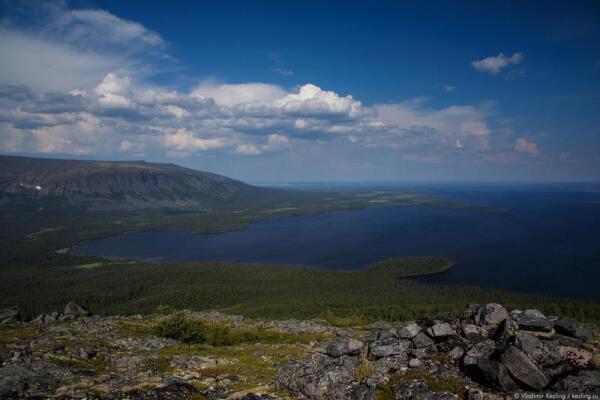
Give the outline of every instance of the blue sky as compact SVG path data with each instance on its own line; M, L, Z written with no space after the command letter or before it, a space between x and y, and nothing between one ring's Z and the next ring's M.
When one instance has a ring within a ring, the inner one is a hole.
M106 1L40 2L0 1L0 153L95 159L145 159L209 170L249 181L550 181L597 181L600 177L600 6L597 2L411 2L217 2Z

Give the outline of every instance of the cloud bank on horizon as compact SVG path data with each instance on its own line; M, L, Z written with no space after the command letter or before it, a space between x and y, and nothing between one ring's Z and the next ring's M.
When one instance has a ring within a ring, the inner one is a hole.
M378 151L397 154L395 159L415 163L485 163L500 164L524 162L546 156L534 135L523 136L512 129L510 122L496 122L501 111L495 102L459 103L436 107L428 97L414 97L400 101L366 104L349 93L338 93L317 82L302 82L289 86L267 82L248 81L235 83L207 78L200 79L183 89L155 82L152 77L182 63L169 55L170 44L160 34L135 21L127 20L102 9L72 9L62 3L47 3L30 11L26 24L20 22L21 15L9 15L0 22L0 150L5 153L86 156L187 160L208 155L241 163L263 158L279 159L282 164L287 159L326 151L334 160L339 153L339 165L351 165L357 152L377 158ZM520 51L509 56L502 53L469 62L477 71L494 76L524 63L524 53ZM294 78L298 75L290 69L277 67L272 70L283 77ZM444 92L455 92L455 85L443 84ZM26 10L31 4L21 3Z

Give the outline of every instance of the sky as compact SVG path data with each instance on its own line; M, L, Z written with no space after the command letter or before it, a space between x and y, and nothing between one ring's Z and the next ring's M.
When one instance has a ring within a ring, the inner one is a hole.
M231 1L210 2L168 1L34 1L0 0L0 154L66 158L165 162L211 171L251 182L338 181L600 181L600 4L596 1L479 2Z

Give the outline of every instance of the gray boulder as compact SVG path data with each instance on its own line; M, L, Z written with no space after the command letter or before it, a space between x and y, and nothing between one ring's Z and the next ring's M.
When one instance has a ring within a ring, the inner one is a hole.
M569 375L561 379L554 384L552 388L557 391L575 393L584 393L588 395L595 394L600 394L600 371L596 370L583 370L571 375Z
M435 339L440 339L456 335L454 328L448 323L437 323L426 330L429 336Z
M484 335L481 327L463 321L461 325L462 336L468 340L472 342L478 342L484 339Z
M79 317L83 317L91 315L91 314L87 309L71 300L65 307L63 314L63 316L71 316L76 318Z
M372 357L376 359L386 357L399 355L407 353L410 349L410 341L401 339L397 337L393 336L391 337L387 337L376 341L370 344L369 348L369 352Z
M398 330L398 335L400 338L411 339L415 337L421 330L421 327L417 324L413 322L410 323L402 327Z
M587 341L590 337L590 333L577 322L571 319L560 319L554 323L554 327L557 333L563 334L569 336L582 340Z
M18 399L41 398L46 398L46 396L40 397L31 395L30 391L41 392L53 392L59 386L61 379L69 380L73 376L71 372L61 368L50 362L40 360L31 362L28 361L10 365L6 365L0 368L0 399Z
M359 357L341 356L337 358L333 358L321 353L312 353L302 362L293 361L279 370L276 380L276 386L278 390L286 390L293 396L303 396L313 399L351 399L364 400L372 398L374 389L364 384L355 382L354 374L359 364Z
M436 354L437 353L437 349L433 346L428 346L430 347L420 348L415 348L411 350L410 355L415 358L419 358L420 359L430 357Z
M486 382L498 390L505 392L513 392L518 390L518 386L514 380L511 377L506 367L502 364L496 361L488 360L479 360L476 365L479 372Z
M514 339L515 346L521 350L530 358L542 366L547 366L555 364L561 361L561 357L558 350L558 345L552 341L542 341L536 337L525 332L519 332Z
M62 314L59 313L55 311L49 314L41 314L30 322L41 324L43 324L51 322L58 321L62 315Z
M549 384L549 380L531 359L523 352L514 346L510 346L505 351L500 358L505 367L507 368L513 378L533 389L540 390L544 388Z
M490 335L494 334L499 326L508 318L508 313L506 309L502 306L496 303L489 303L482 307L479 313L479 324L483 329L486 332Z
M460 347L456 346L447 353L448 357L453 360L460 359L465 353L464 349L463 349Z
M544 315L541 311L533 309L528 309L519 314L515 315L515 319L518 324L520 329L523 330L543 332L552 332L554 324L548 317Z
M359 355L364 346L362 342L354 339L346 338L337 338L331 341L330 341L326 348L326 353L331 357L339 357L343 355Z
M490 339L487 339L472 346L465 354L463 358L463 366L467 368L471 367L477 364L480 360L484 360L489 359L491 355L495 353L497 349L497 345L496 342Z
M435 343L430 337L423 332L421 332L415 336L412 340L415 347L418 348L425 348L431 346Z
M7 324L15 323L20 322L20 308L17 306L12 306L0 310L0 323Z

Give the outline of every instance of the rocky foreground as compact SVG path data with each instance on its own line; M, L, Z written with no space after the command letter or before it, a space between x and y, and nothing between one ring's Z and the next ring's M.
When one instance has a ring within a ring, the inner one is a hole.
M203 321L228 337L226 341L213 337L212 342L187 343L155 335L153 327L170 316L91 316L86 309L70 302L63 311L42 315L29 322L20 321L18 308L0 309L0 398L5 399L271 399L294 397L316 399L487 399L520 398L560 398L561 393L576 398L600 398L600 357L597 332L574 321L545 315L538 310L508 311L499 304L468 305L462 317L392 323L377 323L368 327L338 328L311 321L250 321L242 317L213 313L185 312L185 318ZM539 393L543 397L527 397Z

